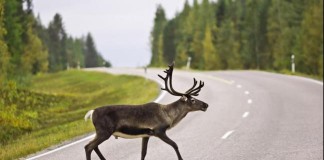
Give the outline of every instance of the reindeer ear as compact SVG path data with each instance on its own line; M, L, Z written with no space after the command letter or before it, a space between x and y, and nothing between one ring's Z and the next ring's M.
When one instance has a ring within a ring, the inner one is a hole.
M181 98L182 101L187 102L188 99L184 94Z

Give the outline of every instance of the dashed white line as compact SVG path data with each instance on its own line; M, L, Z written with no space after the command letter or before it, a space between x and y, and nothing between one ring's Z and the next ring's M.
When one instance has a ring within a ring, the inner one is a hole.
M242 85L239 84L235 87L239 88L242 88Z
M220 138L224 139L227 139L235 130L232 130L227 132Z
M252 99L248 99L247 103L250 104L252 104L253 100L252 102Z
M249 95L251 93L248 91L243 92L247 95Z
M242 118L245 118L249 116L249 112L245 112L242 116Z

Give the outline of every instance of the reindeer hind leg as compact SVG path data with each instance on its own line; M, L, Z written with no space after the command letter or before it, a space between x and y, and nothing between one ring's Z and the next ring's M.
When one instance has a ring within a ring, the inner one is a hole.
M104 132L100 133L96 133L96 137L90 142L85 146L85 148L86 156L87 160L91 160L91 153L94 149L95 151L100 158L101 160L105 160L105 159L99 149L98 146L99 145L106 140L111 136L111 133L107 132Z

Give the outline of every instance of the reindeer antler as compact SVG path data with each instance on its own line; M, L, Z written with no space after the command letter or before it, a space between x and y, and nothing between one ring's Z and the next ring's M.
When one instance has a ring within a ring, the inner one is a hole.
M201 89L204 85L204 84L201 80L198 87L196 89L197 81L194 77L194 83L192 87L184 93L181 93L174 90L172 84L172 77L174 65L174 61L170 66L169 64L169 69L166 69L164 72L167 74L166 77L164 77L160 75L158 75L160 78L164 80L165 84L165 88L161 88L161 89L166 91L173 95L178 96L198 96ZM168 80L169 82L170 89L168 86Z
M197 88L193 88L196 86L197 82L194 78L194 86L190 89L187 91L186 90L186 94L193 96L197 96L200 94L198 94L203 86L204 86L204 82L200 81L199 86Z
M173 95L178 96L182 96L185 94L176 91L173 89L172 82L172 76L173 72L174 62L170 65L169 64L169 69L165 69L167 70L163 71L167 74L165 78L160 75L158 75L160 78L164 80L165 84L165 88L161 88L161 89L166 91ZM168 84L168 80L169 82L170 89L169 90Z

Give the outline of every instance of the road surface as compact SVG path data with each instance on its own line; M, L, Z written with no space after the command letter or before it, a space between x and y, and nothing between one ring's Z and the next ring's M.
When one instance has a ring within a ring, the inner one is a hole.
M193 77L206 83L198 98L210 104L207 112L198 111L190 113L174 128L166 133L178 144L181 154L185 160L319 160L323 159L323 83L303 78L256 71L190 72L175 70L173 78L176 90L184 91L193 85ZM105 157L110 160L139 160L141 151L141 139L116 139L112 137L99 146ZM44 151L39 154L33 155L28 159L49 160L80 160L85 159L84 147L92 138L89 137L51 151ZM153 136L149 142L146 160L176 160L177 158L173 148ZM96 69L117 74L133 74L142 76L162 82L156 74L164 75L163 70L155 69L148 69L146 75L143 69ZM179 99L163 92L157 101L165 105ZM93 151L92 159L100 159Z

